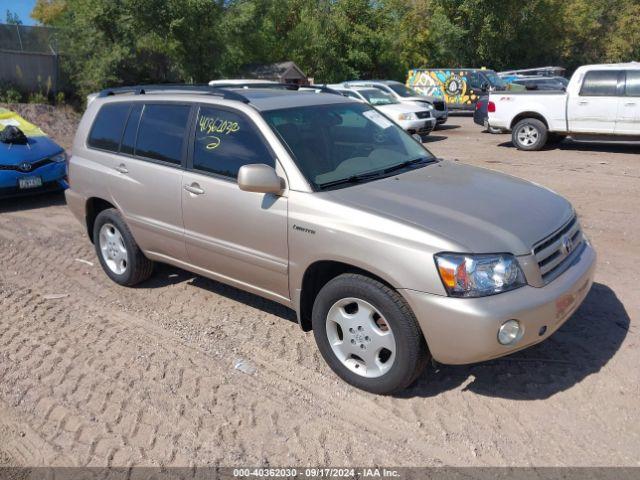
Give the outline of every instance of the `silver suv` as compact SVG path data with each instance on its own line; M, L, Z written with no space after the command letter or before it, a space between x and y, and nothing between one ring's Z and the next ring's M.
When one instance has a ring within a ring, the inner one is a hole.
M359 80L344 82L343 85L350 87L369 87L376 88L396 98L399 102L423 107L426 105L433 108L432 114L436 120L436 124L439 125L446 123L448 116L448 109L445 101L438 97L422 95L416 91L397 81L389 80Z
M106 275L121 285L135 285L152 275L154 262L167 263L263 296L295 309L302 330L313 331L318 348L330 367L347 382L374 393L391 393L407 387L417 378L430 358L443 363L464 364L505 355L544 340L560 327L582 302L592 284L596 255L582 232L574 210L564 198L544 188L507 175L436 158L417 141L370 106L339 95L272 88L162 87L104 91L91 102L80 124L70 160L67 205L86 228Z

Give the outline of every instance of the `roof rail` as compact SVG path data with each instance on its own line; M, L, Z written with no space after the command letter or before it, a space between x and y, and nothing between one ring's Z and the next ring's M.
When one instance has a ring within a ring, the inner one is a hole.
M245 96L237 92L213 86L206 85L186 84L157 84L153 85L141 85L121 87L101 90L96 97L102 98L110 96L125 94L143 95L149 93L163 93L168 92L201 94L218 96L226 99L239 101L246 103L251 102Z
M260 83L254 82L240 83L238 82L222 83L211 85L210 88L219 89L225 89L229 88L240 89L252 89L256 88L271 89L283 89L297 91L304 89L312 89L321 91L323 93L337 94L342 95L335 90L330 88L325 85L307 84L281 83L271 82Z

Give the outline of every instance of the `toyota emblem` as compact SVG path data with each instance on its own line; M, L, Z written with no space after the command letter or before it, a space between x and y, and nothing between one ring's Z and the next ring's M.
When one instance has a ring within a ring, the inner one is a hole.
M561 248L564 255L568 255L572 251L574 247L572 238L566 235L562 237L561 244Z
M19 170L24 172L28 172L32 170L32 166L31 164L27 162L24 162L19 165Z

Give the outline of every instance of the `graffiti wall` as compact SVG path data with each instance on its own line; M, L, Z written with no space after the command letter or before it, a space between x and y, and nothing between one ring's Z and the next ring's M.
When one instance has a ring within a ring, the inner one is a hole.
M422 94L442 98L449 105L454 105L462 107L474 104L478 97L479 92L472 88L470 84L470 76L473 72L462 70L435 70L415 69L408 72L407 85Z

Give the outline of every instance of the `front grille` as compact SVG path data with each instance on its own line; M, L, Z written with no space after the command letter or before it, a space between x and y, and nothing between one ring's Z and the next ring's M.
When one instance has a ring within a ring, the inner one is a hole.
M20 171L27 172L32 172L37 169L48 164L52 163L51 159L47 158L39 161L30 163L31 167L29 170L24 170L21 168L21 164L13 165L0 165L0 170Z
M441 111L445 110L445 105L444 101L438 100L437 100L433 102L433 105L435 109Z
M431 118L431 113L428 111L419 111L421 112L417 112L416 114L419 119Z
M572 219L556 232L536 244L533 249L533 253L537 262L543 280L545 284L551 281L563 272L571 265L570 260L575 252L581 250L583 238L579 223L575 215Z

